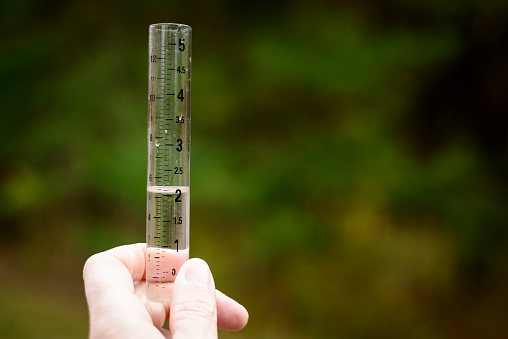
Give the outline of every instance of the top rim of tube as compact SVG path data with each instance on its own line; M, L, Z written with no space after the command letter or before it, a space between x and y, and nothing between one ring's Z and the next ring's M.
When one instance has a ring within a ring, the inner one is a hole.
M186 29L192 29L191 26L183 24L173 23L155 23L157 24L152 24L150 25L150 29L155 29L159 30L166 29L179 29L177 30Z

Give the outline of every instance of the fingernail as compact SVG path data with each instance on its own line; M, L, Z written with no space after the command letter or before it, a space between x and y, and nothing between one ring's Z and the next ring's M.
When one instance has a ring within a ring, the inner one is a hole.
M187 262L187 266L185 272L185 277L187 281L192 282L203 283L201 284L211 285L211 274L208 266L204 260L198 259L192 259Z

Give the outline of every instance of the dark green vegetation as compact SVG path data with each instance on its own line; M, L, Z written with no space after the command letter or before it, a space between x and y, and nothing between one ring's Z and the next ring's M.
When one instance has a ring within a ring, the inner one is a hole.
M206 259L213 270L217 287L243 303L250 311L250 323L242 333L221 333L223 338L508 338L508 204L507 155L508 3L504 1L282 1L259 1L247 6L234 1L152 2L46 2L27 0L1 4L0 223L0 334L10 337L86 338L87 316L81 281L81 267L89 255L125 243L144 242L145 233L148 24L159 22L180 22L193 26L191 221L191 255Z

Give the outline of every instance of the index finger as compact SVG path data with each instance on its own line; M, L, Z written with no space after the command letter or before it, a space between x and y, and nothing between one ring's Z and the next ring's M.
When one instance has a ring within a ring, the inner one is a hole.
M87 260L83 273L86 295L89 307L90 321L90 337L112 337L111 333L115 330L115 337L129 337L138 332L138 337L157 338L161 338L161 334L156 325L163 325L166 312L162 304L157 304L156 310L149 308L150 304L142 301L135 293L135 284L132 282L142 280L145 269L145 244L133 244L119 247L94 255Z
M84 267L83 276L86 284L96 285L101 288L116 288L120 287L133 291L132 281L139 281L144 279L145 271L145 259L146 243L144 243L120 246L94 255L88 259ZM126 274L130 274L130 278L126 279ZM103 279L106 275L109 279Z

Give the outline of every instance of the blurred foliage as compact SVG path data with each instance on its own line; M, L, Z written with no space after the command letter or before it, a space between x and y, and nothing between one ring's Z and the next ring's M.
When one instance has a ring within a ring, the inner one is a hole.
M1 101L0 128L0 233L1 253L0 332L7 337L87 337L87 311L82 289L81 268L88 255L122 244L145 241L147 41L149 23L178 22L193 26L191 255L204 258L211 266L218 288L242 302L250 312L250 324L240 333L221 332L222 338L379 338L504 338L508 336L508 265L508 205L507 154L508 3L504 1L324 1L236 2L224 0L179 2L171 1L76 2L23 0L2 2L0 16L2 43L0 58Z

